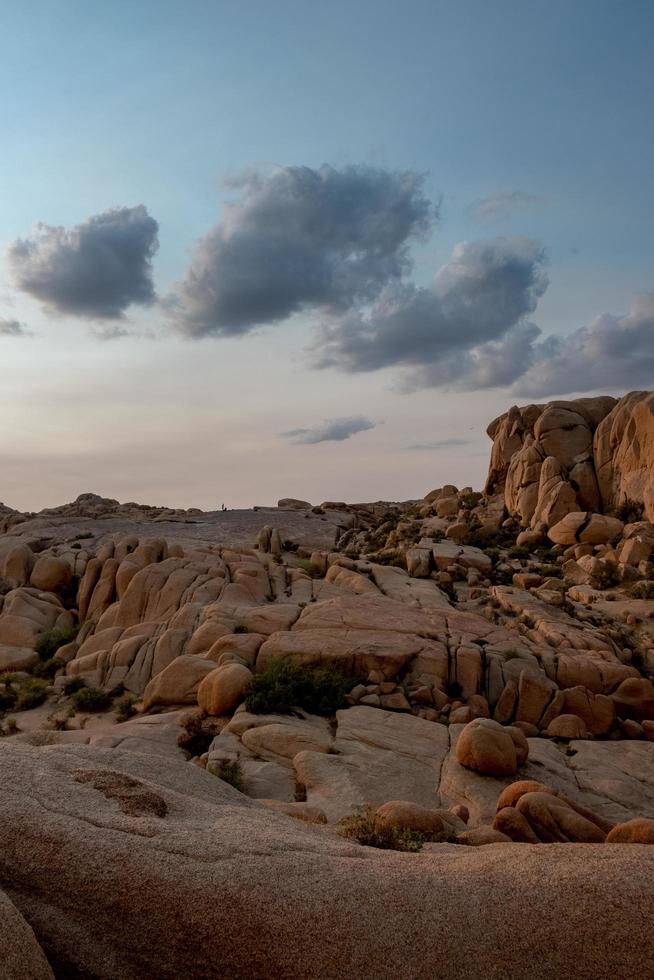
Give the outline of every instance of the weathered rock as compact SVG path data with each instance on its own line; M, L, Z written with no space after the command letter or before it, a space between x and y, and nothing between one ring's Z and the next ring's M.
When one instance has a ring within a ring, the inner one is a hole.
M493 720L487 719L476 719L467 724L457 741L456 754L458 762L465 767L485 775L505 776L517 773L518 766L524 764L528 756L528 743L522 732L512 727L503 727Z
M252 679L252 673L248 668L238 663L225 663L206 674L200 681L197 690L197 700L199 707L210 715L220 715L227 714L233 711L243 699Z
M393 800L385 803L378 807L375 813L375 823L384 829L393 828L400 830L408 830L431 835L442 834L445 830L445 824L437 812L408 801Z
M654 820L650 820L641 818L637 818L630 821L615 826L608 834L606 838L606 843L654 844Z

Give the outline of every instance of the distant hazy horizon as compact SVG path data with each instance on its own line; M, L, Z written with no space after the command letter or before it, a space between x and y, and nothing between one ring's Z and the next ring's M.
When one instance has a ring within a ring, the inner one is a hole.
M482 487L491 453L485 426L512 405L654 387L654 212L651 43L654 7L643 0L598 4L590 0L408 1L362 0L319 5L299 3L122 0L102 6L66 0L38 5L5 3L0 74L7 97L2 107L0 310L0 501L23 511L55 506L90 490L122 501L208 509L273 504L281 496L355 501L417 498L444 482Z

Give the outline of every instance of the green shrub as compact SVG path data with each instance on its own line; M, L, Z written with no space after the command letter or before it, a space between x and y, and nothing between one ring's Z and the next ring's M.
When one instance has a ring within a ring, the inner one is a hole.
M620 584L620 577L617 563L613 561L603 561L600 565L591 575L589 581L590 586L594 589L601 590L609 589Z
M654 600L654 582L650 581L642 581L634 584L630 590L630 595L635 599Z
M46 698L46 693L49 686L48 681L40 678L30 677L17 683L17 688L15 706L15 711L29 710L42 704Z
M65 662L56 657L49 658L51 659L41 661L34 667L32 672L35 677L39 678L52 679L60 669L65 667Z
M615 516L627 524L641 522L644 518L644 503L627 499L614 510Z
M13 709L15 705L17 696L16 691L9 683L0 684L0 712L2 712Z
M295 558L295 566L303 570L312 578L319 577L319 570L310 559L300 558Z
M542 546L536 549L534 553L538 560L545 563L554 563L559 555L554 548Z
M406 571L407 567L405 553L398 549L389 549L371 553L367 556L370 561L377 564L401 568Z
M134 693L130 692L124 692L114 703L114 709L116 713L116 719L118 723L126 721L136 713L134 706L138 699Z
M563 575L562 566L549 564L540 566L538 570L539 574L545 578L562 578Z
M477 506L482 497L482 494L478 492L472 492L468 494L464 494L459 497L459 504L463 509L470 510Z
M512 559L526 559L530 557L530 552L528 548L521 546L515 546L509 549L509 557Z
M317 715L330 716L345 705L345 696L355 684L355 680L348 677L336 668L326 666L304 667L285 659L275 659L270 661L260 673L255 674L250 683L245 702L247 710L256 714L273 713L291 713L293 709L300 708Z
M223 760L217 768L212 770L214 775L226 782L241 793L245 793L245 788L242 770L238 761L233 761Z
M80 676L74 676L66 678L63 689L66 696L70 696L81 689L85 687L85 682Z
M449 833L435 835L422 833L406 829L400 829L393 827L379 827L375 820L375 811L373 807L368 807L363 810L349 817L343 818L337 825L336 829L341 836L359 843L365 846L408 852L416 852L421 850L425 842L432 841L453 841L453 835Z
M71 700L73 705L76 710L87 712L97 712L105 710L110 706L112 699L111 693L99 688L86 687L82 687L72 695Z
M77 634L77 630L73 628L65 630L52 629L42 634L39 638L35 646L35 650L43 661L48 660L54 656L59 648L73 641Z

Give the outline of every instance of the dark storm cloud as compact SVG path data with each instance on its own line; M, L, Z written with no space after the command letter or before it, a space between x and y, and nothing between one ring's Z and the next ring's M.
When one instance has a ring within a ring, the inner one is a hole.
M0 318L0 336L9 336L13 337L20 336L26 336L28 332L25 329L17 320Z
M352 166L341 169L325 166L318 171L307 167L282 167L266 178L249 173L230 184L240 195L224 208L223 219L198 242L187 274L165 303L178 330L190 337L241 335L261 325L280 321L303 309L320 308L336 313L373 300L387 283L398 280L410 267L409 244L427 233L436 217L436 208L423 196L423 176L409 172L393 172L366 166Z
M497 238L459 244L454 249L450 261L440 269L429 289L408 284L388 286L366 314L350 313L323 326L310 352L315 367L336 367L351 373L377 370L388 367L405 369L403 385L407 390L459 383L475 375L477 384L488 386L509 382L528 366L531 344L536 327L524 323L525 318L533 312L548 283L544 270L544 251L539 243L523 238ZM504 363L508 357L516 364L513 369Z
M331 419L325 420L322 424L311 428L300 428L284 432L282 436L297 444L315 444L330 441L344 441L356 434L376 427L376 423L362 416Z
M93 216L71 230L39 223L30 237L16 240L9 246L8 255L10 273L17 288L33 296L53 312L99 319L120 319L131 304L151 304L155 298L152 277L151 261L158 247L158 225L143 205L130 208L115 208Z
M500 191L478 200L472 203L467 210L470 217L476 222L483 225L490 225L509 219L517 212L540 206L544 203L544 198L528 194L518 190L513 191Z
M549 337L541 343L533 345L531 353L532 364L516 382L514 389L516 394L534 397L598 390L610 391L652 387L654 380L654 293L636 296L628 313L619 317L603 312L587 327L581 328L566 336Z

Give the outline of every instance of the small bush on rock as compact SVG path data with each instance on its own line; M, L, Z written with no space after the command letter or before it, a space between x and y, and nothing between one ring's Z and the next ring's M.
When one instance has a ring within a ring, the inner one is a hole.
M46 698L46 694L49 684L47 680L31 677L21 681L17 684L17 688L15 706L15 711L29 710L42 704Z
M633 585L630 591L630 595L635 599L654 600L654 582L650 581L642 581Z
M56 657L51 658L40 662L33 668L32 675L38 678L52 679L60 669L65 668L65 663L60 659Z
M42 634L35 645L35 650L42 660L46 661L53 658L59 648L73 641L77 634L77 629L72 629L64 630L52 629Z
M74 676L66 679L64 683L64 694L68 697L86 686L82 678L78 676Z
M262 671L253 676L245 700L246 709L255 714L274 713L290 713L295 709L300 708L312 714L330 716L345 705L345 696L357 682L335 668L327 666L304 667L285 659L277 659L269 662Z
M105 710L110 706L112 699L111 693L98 688L86 687L82 687L73 694L71 700L75 709L79 711L88 712L97 712Z
M245 794L245 788L242 770L238 761L223 760L220 764L218 768L213 770L214 774L240 792Z
M116 714L116 720L120 723L126 721L136 713L134 705L138 700L137 696L131 692L124 692L114 703L114 707Z
M606 590L618 585L620 581L619 571L616 562L610 561L604 561L597 570L593 572L589 579L589 583L592 588L598 590Z
M432 835L407 829L402 829L392 826L383 826L376 820L375 809L370 806L353 815L342 819L338 824L336 828L339 835L347 839L354 840L365 846L408 852L419 852L427 841L451 841L453 838L451 834Z

